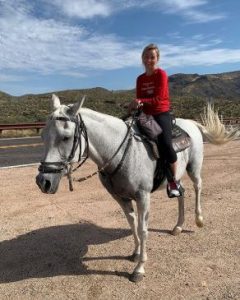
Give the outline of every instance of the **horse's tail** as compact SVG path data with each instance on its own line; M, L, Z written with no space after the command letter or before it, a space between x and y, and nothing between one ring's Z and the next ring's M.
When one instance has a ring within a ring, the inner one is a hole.
M203 125L195 121L193 121L197 126L200 130L202 134L205 139L206 140L212 144L219 145L224 144L228 142L236 139L240 137L240 135L239 128L231 128L228 130L219 118L218 114L219 113L214 111L214 110L210 104L207 104L209 105L205 108L204 113L201 117Z

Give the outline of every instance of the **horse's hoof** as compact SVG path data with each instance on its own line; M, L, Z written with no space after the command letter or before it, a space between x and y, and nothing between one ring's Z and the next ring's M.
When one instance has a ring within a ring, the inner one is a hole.
M178 226L177 226L173 229L172 234L172 235L176 236L180 234L182 232L182 228Z
M139 260L140 255L135 253L134 253L130 256L128 256L128 260L130 260L132 262L138 262Z
M132 282L136 282L135 283L139 282L143 280L144 274L136 272L134 272L129 276L129 280Z
M201 216L197 216L196 219L196 225L201 228L201 226L202 228L204 224L203 223L203 217Z

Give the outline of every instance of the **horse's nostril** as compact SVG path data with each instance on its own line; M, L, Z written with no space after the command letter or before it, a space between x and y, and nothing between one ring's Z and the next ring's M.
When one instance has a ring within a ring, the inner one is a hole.
M51 189L51 181L45 178L44 177L41 173L39 174L38 174L36 178L36 182L39 187L42 191L42 192L47 193L49 193Z
M51 187L51 182L49 180L45 180L44 185L46 193L47 191L48 193Z

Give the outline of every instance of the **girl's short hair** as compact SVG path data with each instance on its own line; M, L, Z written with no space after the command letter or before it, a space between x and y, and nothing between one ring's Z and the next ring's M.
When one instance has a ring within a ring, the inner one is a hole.
M157 54L157 57L159 60L160 56L160 52L158 46L155 44L152 43L148 45L143 49L142 55L142 59L143 59L146 53L150 50L155 50Z

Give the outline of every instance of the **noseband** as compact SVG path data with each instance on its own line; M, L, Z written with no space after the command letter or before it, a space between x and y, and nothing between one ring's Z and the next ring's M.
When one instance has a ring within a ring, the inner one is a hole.
M69 156L66 160L59 162L46 162L42 161L38 169L40 173L60 173L65 169L67 169L67 175L69 179L70 188L71 190L71 173L75 171L77 169L88 159L89 148L87 130L82 118L80 114L79 114L75 117L60 117L52 118L52 120L57 120L65 122L69 121L75 123L75 127L74 138L72 147L71 152ZM73 169L72 170L72 166L71 162L75 155L76 151L79 146L79 149L78 166ZM83 137L86 143L85 144L85 148L84 152L86 152L86 156L82 158L82 146L81 137Z

